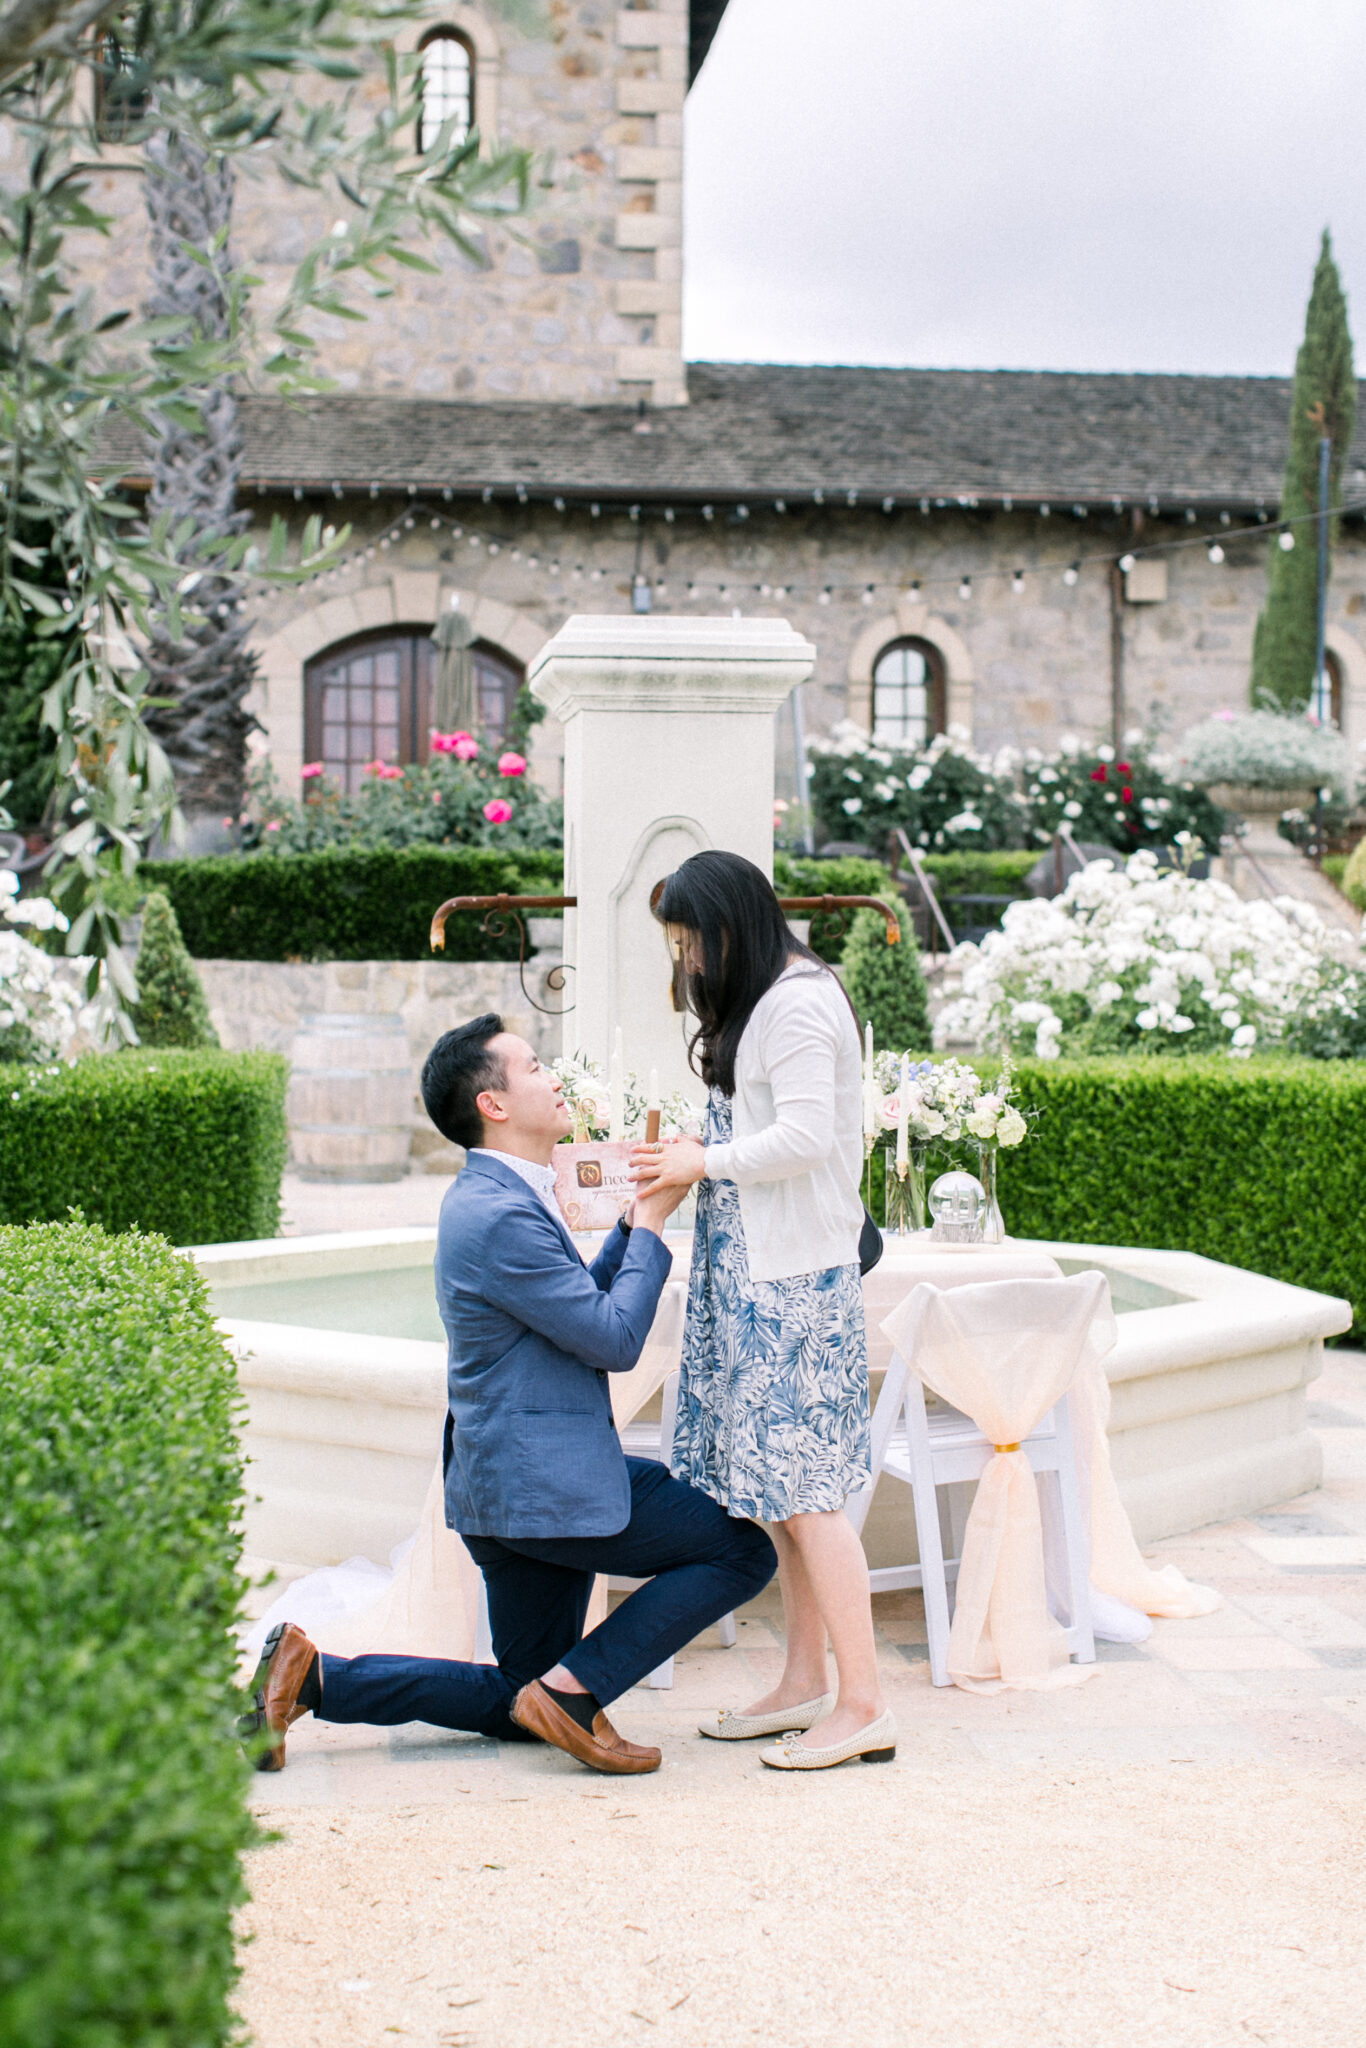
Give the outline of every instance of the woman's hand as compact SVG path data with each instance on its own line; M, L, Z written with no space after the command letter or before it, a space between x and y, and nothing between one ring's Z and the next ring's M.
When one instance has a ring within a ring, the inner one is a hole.
M631 1154L631 1176L637 1184L640 1195L645 1197L667 1188L686 1190L705 1177L705 1149L700 1141L691 1137L683 1137L658 1146L638 1145Z

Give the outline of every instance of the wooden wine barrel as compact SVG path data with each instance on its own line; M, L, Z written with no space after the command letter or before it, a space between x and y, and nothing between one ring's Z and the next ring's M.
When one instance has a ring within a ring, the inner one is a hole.
M292 1071L287 1106L294 1170L306 1181L396 1181L407 1173L411 1138L411 1067L406 1028L399 1014L324 1013L302 1016L291 1050Z

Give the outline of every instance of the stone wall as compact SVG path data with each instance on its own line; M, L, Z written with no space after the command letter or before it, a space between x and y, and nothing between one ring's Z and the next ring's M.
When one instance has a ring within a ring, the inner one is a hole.
M425 961L306 964L207 960L195 962L216 1028L227 1050L260 1049L288 1054L302 1015L316 1013L401 1014L407 1030L412 1064L412 1170L436 1173L457 1172L464 1155L440 1137L426 1117L418 1090L421 1067L433 1043L446 1030L490 1010L502 1013L508 1028L527 1038L545 1058L559 1056L561 1027L558 1019L537 1012L523 992L515 963ZM545 988L545 977L559 955L540 952L527 970L526 983L538 1002L554 1006L561 999Z
M638 545L658 613L774 615L788 619L819 650L815 675L803 692L807 730L818 734L843 717L869 722L871 669L879 649L899 634L916 633L940 646L949 673L950 718L970 728L980 747L1054 745L1063 733L1100 734L1109 728L1111 700L1110 564L1085 557L1118 553L1130 542L1128 520L990 512L805 508L782 514L757 506L746 519L680 507L668 523L658 507L644 508L640 522L607 505L597 520L581 508L419 505L390 548L366 555L363 544L394 521L397 500L345 502L336 509L355 521L358 547L344 568L311 587L262 595L259 608L266 680L257 707L288 788L302 758L302 664L332 640L381 622L428 624L456 589L481 632L524 662L573 614L627 611ZM1143 543L1195 540L1166 556L1166 598L1123 605L1125 723L1176 734L1219 707L1246 705L1253 629L1264 597L1266 541L1236 543L1215 523L1208 532L1229 542L1226 560L1211 563L1198 528L1149 520ZM1366 535L1350 526L1337 550L1329 603L1329 640L1348 682L1345 728L1354 746L1366 736ZM550 722L536 733L536 772L557 788L561 740ZM1062 580L1070 560L1083 562L1074 585ZM1026 568L1024 592L1012 591L1011 571ZM971 577L971 597L958 595L964 574Z
M687 82L687 0L617 10L603 0L548 0L545 33L531 37L467 0L429 0L426 20L395 39L411 51L428 28L449 25L465 34L475 50L475 115L483 136L530 149L537 158L529 212L508 231L490 227L476 237L486 261L477 264L443 241L427 250L439 268L433 277L397 268L392 298L356 301L369 316L363 325L329 318L318 322L322 367L342 389L468 399L550 399L574 402L684 402L681 345L682 111ZM346 207L333 189L316 195L280 184L264 163L258 176L238 175L232 253L262 281L255 300L260 318L281 302L294 266ZM108 148L107 165L90 179L90 204L114 217L112 235L71 239L79 271L112 306L139 307L146 296L145 225L139 181L119 165L135 153ZM17 147L13 135L0 136L0 162ZM318 82L309 91L342 94L343 85Z

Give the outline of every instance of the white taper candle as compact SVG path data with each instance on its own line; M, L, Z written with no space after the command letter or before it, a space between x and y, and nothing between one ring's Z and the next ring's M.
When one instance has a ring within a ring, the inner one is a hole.
M909 1103L909 1055L903 1051L900 1062L896 1156L897 1173L904 1177L909 1165L908 1143Z
M609 1142L621 1142L625 1136L624 1054L622 1027L616 1028L613 1051L609 1063Z
M870 1020L865 1029L864 1088L864 1140L870 1140L876 1135L877 1121L877 1101L873 1026Z

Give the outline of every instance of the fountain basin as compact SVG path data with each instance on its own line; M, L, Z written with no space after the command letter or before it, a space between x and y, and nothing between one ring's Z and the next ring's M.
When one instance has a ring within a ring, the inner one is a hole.
M445 1408L445 1346L433 1296L434 1229L424 1227L193 1248L236 1358L247 1409L244 1443L250 1463L245 1547L286 1576L362 1553L380 1564L415 1527L441 1439ZM1323 1341L1350 1328L1351 1308L1343 1301L1186 1253L1064 1243L1035 1244L1071 1271L1099 1268L1109 1276L1120 1338L1107 1366L1112 1395L1110 1434L1115 1477L1141 1543L1291 1499L1320 1483L1321 1451L1305 1420L1305 1388L1320 1371ZM914 1284L914 1253L894 1237L865 1286L874 1383L888 1358L879 1322ZM871 1563L900 1563L915 1555L909 1492L883 1487L864 1532ZM674 1285L684 1284L691 1241L681 1233L674 1244Z

